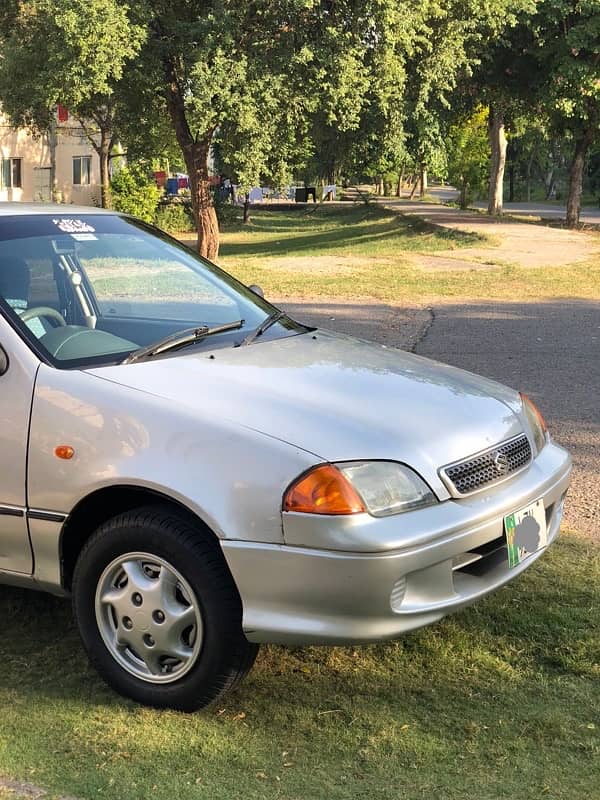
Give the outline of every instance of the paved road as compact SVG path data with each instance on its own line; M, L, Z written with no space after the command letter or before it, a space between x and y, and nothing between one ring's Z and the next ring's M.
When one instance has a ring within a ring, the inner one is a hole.
M526 392L539 404L556 439L571 451L575 465L573 482L566 514L566 523L570 527L600 539L600 303L588 301L538 303L486 303L437 306L433 311L412 309L401 310L381 304L323 303L282 303L295 317L307 322L396 346L414 349L418 353L488 376Z
M524 216L530 216L549 220L566 219L566 207L552 203L536 202L503 202L504 212ZM458 192L451 187L439 187L433 186L427 191L431 196L438 198L443 202L454 201L458 199ZM600 225L600 207L596 208L587 207L582 210L580 218L582 222ZM475 201L472 206L479 209L487 209L487 202Z

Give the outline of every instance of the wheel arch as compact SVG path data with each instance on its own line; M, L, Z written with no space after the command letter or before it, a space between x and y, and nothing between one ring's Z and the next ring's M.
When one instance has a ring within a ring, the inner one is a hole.
M150 488L133 485L114 485L98 489L81 499L75 506L65 522L60 535L59 550L61 569L61 582L64 589L70 592L75 565L79 554L87 541L100 525L119 514L148 505L160 505L187 519L215 541L220 542L219 538L206 522L182 502L162 492Z

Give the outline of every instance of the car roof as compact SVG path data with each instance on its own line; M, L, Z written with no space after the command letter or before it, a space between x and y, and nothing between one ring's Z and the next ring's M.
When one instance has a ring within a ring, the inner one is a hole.
M45 203L37 202L29 203L10 201L0 201L0 216L12 216L31 215L48 214L65 216L80 215L110 214L115 215L120 213L113 210L99 208L94 206L82 206L67 204Z

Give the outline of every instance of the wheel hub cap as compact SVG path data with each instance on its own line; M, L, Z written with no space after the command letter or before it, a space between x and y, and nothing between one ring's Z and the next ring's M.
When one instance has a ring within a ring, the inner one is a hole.
M128 553L117 558L106 567L98 582L95 602L96 620L104 643L115 660L132 675L150 683L168 683L178 680L192 668L200 653L203 635L202 620L198 602L189 584L171 564L155 555L144 553Z

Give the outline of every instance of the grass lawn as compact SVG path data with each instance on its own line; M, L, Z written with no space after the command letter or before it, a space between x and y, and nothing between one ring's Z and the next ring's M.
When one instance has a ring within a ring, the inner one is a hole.
M292 650L264 647L252 674L223 704L193 715L143 709L113 695L86 664L65 601L0 586L0 612L2 619L0 699L0 775L34 783L58 794L126 800L141 798L233 800L339 798L510 800L590 800L598 795L600 740L600 549L577 536L565 535L527 574L477 606L397 642L368 647Z
M494 240L480 235L444 229L410 218L406 218L377 206L349 206L319 206L311 210L257 211L252 214L251 224L226 231L222 234L219 264L246 283L259 283L268 297L335 297L341 299L367 298L399 303L444 298L460 299L477 298L510 299L564 297L597 297L600 283L600 257L593 263L557 268L521 268L494 260ZM418 255L454 250L457 257L462 247L490 247L491 269L480 269L476 262L471 269L425 270L418 268Z

